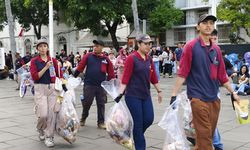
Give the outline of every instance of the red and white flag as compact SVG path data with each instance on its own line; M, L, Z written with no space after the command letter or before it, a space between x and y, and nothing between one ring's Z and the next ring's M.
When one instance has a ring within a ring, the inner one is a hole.
M24 34L24 30L25 32L24 28L21 28L21 30L18 35L20 37L22 37Z

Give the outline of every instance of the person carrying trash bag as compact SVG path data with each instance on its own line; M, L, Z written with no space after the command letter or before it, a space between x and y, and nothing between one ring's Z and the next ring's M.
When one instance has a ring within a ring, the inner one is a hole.
M190 147L186 139L186 137L187 121L189 124L192 120L192 115L190 103L189 99L187 98L186 91L181 92L183 93L178 94L177 99L177 100L168 107L165 110L165 112L158 124L162 129L166 131L166 135L165 139L162 150L190 150Z
M89 114L89 110L93 102L94 98L96 98L97 108L97 117L98 115L97 124L98 128L102 129L106 129L105 122L104 124L105 103L106 93L102 87L101 86L101 82L107 80L105 79L109 80L116 77L115 76L114 71L112 63L109 59L102 51L102 50L104 46L104 42L100 40L94 40L93 43L94 44L93 51L85 55L84 55L73 75L76 77L86 68L86 70L84 78L84 86L83 90L84 96L84 101L82 101L82 108L83 106L82 117L80 123L81 126L85 126L85 121Z
M235 100L239 103L240 99L237 94L232 88L227 76L223 59L220 49L215 43L210 40L210 36L214 28L214 23L217 19L215 16L206 14L200 16L196 29L197 28L199 35L199 37L187 43L184 48L181 58L180 63L180 68L178 72L178 76L175 83L170 103L171 104L176 100L176 96L182 85L186 80L187 88L187 96L191 101L191 105L193 118L193 122L196 134L195 141L196 141L195 150L213 150L212 139L214 134L218 119L220 108L220 99L218 96L219 88L220 84L224 86L232 95Z
M122 83L120 89L120 95L114 100L118 103L125 93L125 100L133 119L134 125L133 132L133 136L135 144L135 150L146 150L146 144L144 134L147 128L153 123L154 117L153 107L150 92L150 82L152 83L157 91L158 95L158 102L161 103L162 99L161 91L159 87L156 73L152 59L148 54L152 45L152 41L149 35L145 34L141 34L137 39L139 49L127 57L125 64L123 77L122 78Z
M42 141L46 140L45 141L45 145L48 147L53 147L54 145L54 136L56 120L56 116L57 116L56 112L54 112L54 108L55 106L58 93L55 88L55 83L56 77L62 78L61 70L59 75L59 71L60 67L58 67L58 63L56 59L55 58L51 58L49 54L49 50L47 41L45 39L41 39L37 41L36 49L38 50L39 54L39 55L33 58L32 58L30 66L30 71L33 81L34 79L34 83L35 97L34 95L35 103L35 113L38 118L37 126L37 130L39 133L39 139Z
M76 141L76 134L78 131L80 126L80 122L74 105L75 101L75 94L74 89L80 84L81 80L80 78L69 77L65 84L66 86L62 95L64 96L60 98L57 101L58 104L62 106L60 107L59 107L56 124L56 130L58 134L59 135L65 139L65 140L71 144Z
M134 150L134 143L132 138L133 128L133 120L131 115L128 109L126 104L122 101L118 101L120 102L116 103L110 108L105 116L105 118L106 130L112 139L117 143L121 145L130 150ZM119 95L120 79L113 79L109 81L104 81L100 84L110 96L114 99Z

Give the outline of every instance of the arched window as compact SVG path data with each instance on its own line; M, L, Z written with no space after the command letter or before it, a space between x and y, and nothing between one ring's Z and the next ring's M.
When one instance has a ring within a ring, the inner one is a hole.
M59 44L66 44L67 42L65 37L61 36L58 37Z
M60 50L63 49L66 53L67 55L67 41L65 37L63 36L59 36L58 39L59 46Z

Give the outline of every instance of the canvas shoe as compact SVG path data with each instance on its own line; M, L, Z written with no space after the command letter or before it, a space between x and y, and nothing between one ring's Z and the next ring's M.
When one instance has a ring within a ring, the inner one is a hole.
M39 130L38 133L39 131L39 136L38 137L40 141L44 141L45 139L45 135L43 130Z
M80 122L80 126L85 126L85 119L81 119Z
M98 123L98 128L101 129L106 130L106 125L104 123L100 123L99 125Z
M48 147L54 147L54 138L52 137L46 137L45 140L45 145Z

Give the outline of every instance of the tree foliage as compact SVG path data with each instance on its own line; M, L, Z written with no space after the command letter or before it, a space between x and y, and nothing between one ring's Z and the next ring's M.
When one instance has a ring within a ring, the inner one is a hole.
M109 32L110 34L113 42L113 46L117 49L119 48L119 45L117 41L116 34L117 26L122 23L123 23L128 12L130 15L130 10L131 4L130 0L121 0L123 1L117 0L80 0L82 1L76 0L70 0L72 1L64 0L58 0L58 4L60 5L60 9L64 15L61 15L67 18L71 18L66 20L68 22L72 22L74 26L78 28L79 29L83 29L87 28L91 30L91 32L95 35L102 35L106 36ZM60 19L59 17L59 20L65 21L65 19Z
M168 29L169 29L173 26L179 24L182 19L183 15L183 12L179 9L175 8L174 4L174 0L161 0L160 3L153 11L150 15L149 21L150 19L150 26L152 31L156 33L164 32Z
M243 28L246 32L249 37L250 37L250 0L221 0L220 5L219 3L217 11L218 17L219 19L223 21L228 21L232 27L232 31L230 31L238 34L236 36L240 38L239 36L239 32L240 28Z
M133 23L133 18L131 5L132 1L130 0L80 0L73 0L69 1L67 0L59 0L57 5L60 5L60 9L63 13L65 18L71 18L69 19L61 19L72 23L79 29L89 28L95 35L106 35L110 33L113 43L113 45L117 50L119 47L116 36L116 31L119 24L123 23L126 19L129 23ZM138 15L140 19L145 19L149 20L152 27L155 31L159 31L159 29L165 29L177 23L181 17L182 12L174 8L174 0L140 0L137 1L138 9Z
M94 35L106 35L110 34L113 42L113 46L118 50L119 46L116 36L116 32L118 25L122 24L126 19L129 23L133 23L133 18L131 5L132 1L130 0L57 0L54 1L55 19L60 22L75 26L78 29L84 29L89 28ZM174 0L137 0L138 10L138 15L140 19L147 19L149 23L151 28L155 33L159 33L160 31L164 31L169 28L178 23L182 16L182 12L174 7ZM38 39L41 38L41 25L48 25L48 0L11 0L13 14L20 24L27 30L29 30L33 26L36 35ZM1 11L4 7L3 3L0 3L0 24L5 22L6 19L5 14L2 13L6 11Z
M33 26L37 39L40 39L41 37L41 29L42 25L48 25L49 21L48 17L49 17L48 11L49 6L48 4L48 0L11 0L11 5L14 18L20 23L23 28L27 31L31 29L31 26ZM4 16L3 19L0 17L0 23L4 23L5 22L7 18L6 18L4 13L1 11L0 13L2 13L4 14L0 14L0 16ZM1 3L0 6L0 11L3 6L4 8L4 3ZM57 8L55 5L55 10L57 10ZM57 15L56 12L55 15Z
M2 30L5 25L7 25L7 19L6 15L5 4L4 0L0 0L0 32Z

